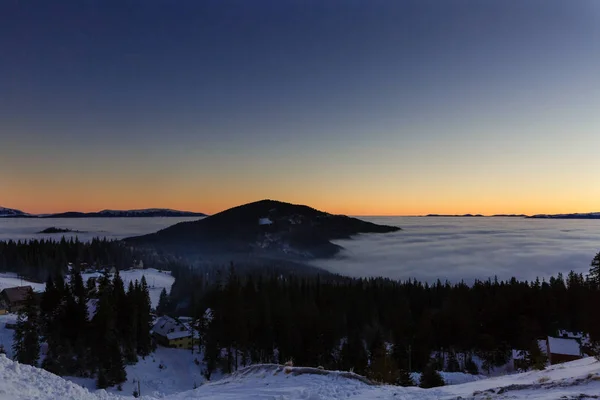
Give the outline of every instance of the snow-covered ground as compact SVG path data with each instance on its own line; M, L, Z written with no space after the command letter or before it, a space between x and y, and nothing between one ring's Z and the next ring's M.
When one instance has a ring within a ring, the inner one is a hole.
M163 288L166 288L168 294L175 280L171 275L170 271L161 271L151 268L146 269L136 269L119 271L121 277L124 282L125 290L127 290L129 283L136 280L141 281L142 276L145 276L149 289L150 297L152 304L153 309L158 305L160 294ZM98 277L102 276L102 273L84 273L82 275L84 282L91 277Z
M384 399L411 399L420 400L447 399L521 399L525 400L550 399L576 399L597 398L600 393L600 362L592 358L587 358L573 362L554 366L545 370L486 379L464 384L431 389L409 388L372 384L353 374L269 365L250 366L220 380L205 384L196 389L161 397L158 389L155 394L142 388L143 399L150 400L161 398L167 400L225 400L234 399L245 400L268 399L293 400ZM126 384L122 395L103 391L91 391L40 369L17 364L0 354L0 400L16 400L35 399L40 400L61 399L94 400L105 399L132 399ZM170 384L164 380L157 379L157 386Z
M17 319L17 314L8 314L6 315L0 315L0 344L5 350L8 356L12 358L12 352L13 336L14 330L5 328L7 323L12 324L16 323Z
M136 280L141 281L142 276L145 276L149 289L153 309L158 305L160 293L165 287L168 294L175 280L171 275L170 271L159 271L155 269L149 268L147 269L136 269L119 271L127 291L128 283ZM6 288L18 286L25 286L30 285L36 291L44 291L45 287L45 283L36 283L20 279L15 273L0 273L0 291ZM100 277L102 273L86 273L82 275L84 282L91 277Z
M23 280L15 273L0 273L0 292L4 289L19 286L25 286L29 285L36 291L42 291L46 288L44 283L36 283Z
M160 398L180 392L188 391L200 386L205 382L202 372L203 364L197 365L194 361L195 359L202 360L202 356L196 353L192 354L190 350L159 347L154 353L144 359L140 358L138 364L125 366L128 380L122 386L123 391L119 392L116 388L109 388L108 391L114 394L131 395L138 386L137 382L139 381L142 394ZM94 379L66 377L66 379L94 391L96 387ZM212 378L221 377L216 372Z

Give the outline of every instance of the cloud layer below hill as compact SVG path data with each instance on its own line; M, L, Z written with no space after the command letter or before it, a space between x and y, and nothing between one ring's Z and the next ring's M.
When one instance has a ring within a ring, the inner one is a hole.
M314 265L345 275L356 276L383 276L395 279L415 278L431 282L439 279L455 282L462 281L471 282L476 279L485 279L496 276L500 279L516 278L531 280L537 277L544 278L561 272L565 274L572 270L585 273L589 270L590 261L600 249L600 221L588 220L536 220L517 218L385 217L364 218L373 222L402 226L403 231L387 234L362 235L353 239L336 242L345 248L338 257L328 260L318 260Z

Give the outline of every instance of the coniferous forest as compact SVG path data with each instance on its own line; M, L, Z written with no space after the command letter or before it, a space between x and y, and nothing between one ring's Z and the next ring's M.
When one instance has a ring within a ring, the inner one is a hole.
M135 259L139 259L141 255L118 241L97 238L87 242L81 242L77 238L68 240L63 237L60 241L46 240L12 241L0 241L0 272L15 272L26 279L37 282L44 282L49 275L64 274L67 270L67 264L70 262L78 265L84 263L99 267L114 265L121 269L131 267Z
M41 367L58 375L94 377L99 388L104 388L122 383L126 380L125 363L136 363L139 357L144 357L150 354L154 346L150 336L151 324L151 305L146 281L143 276L140 282L131 283L126 290L118 272L111 278L107 272L96 281L92 277L85 285L79 271L75 269L69 282L65 282L61 275L48 279L38 307L34 294L30 293L25 307L21 310L15 331L13 347L16 360L28 364L37 365L39 357L40 343L46 343L47 347Z
M293 361L295 365L354 371L378 381L411 385L410 370L423 372L422 386L434 386L440 383L435 370L462 371L476 374L506 364L515 348L527 353L523 368L543 368L544 361L534 352L536 340L563 330L589 333L593 344L587 348L592 355L600 341L600 318L596 310L600 302L600 257L600 252L593 258L589 274L560 274L547 280L524 281L491 279L470 284L438 281L432 284L412 280L398 281L383 278L357 279L330 274L302 274L296 269L286 274L281 268L245 269L234 266L199 270L179 263L170 264L175 281L170 291L161 293L157 313L193 316L199 335L204 364L200 366L208 379L217 368L227 373L249 364ZM38 276L46 275L46 289L39 300L30 295L17 324L14 346L16 358L26 363L38 364L40 345L48 345L41 367L57 374L95 377L98 387L117 385L126 379L124 366L152 352L150 301L145 280L125 288L118 272L112 277L107 272L96 281L84 282L76 267L67 281L62 273L67 262L95 262L101 264L112 260L119 269L131 264L134 251L115 242L97 240L87 244L65 240L58 242L0 243L4 263L17 259L26 260L24 266ZM482 370L473 362L474 356L483 361Z
M329 369L351 370L386 382L399 383L407 370L426 372L431 366L439 370L479 372L471 359L475 355L484 361L482 367L485 371L508 362L513 348L529 352L538 338L558 334L559 330L589 333L596 342L600 339L600 317L596 309L600 305L600 253L594 258L589 275L571 273L533 282L486 280L472 284L440 282L431 285L411 280L400 282L387 279L359 279L312 276L255 275L239 274L233 267L215 283L207 284L202 277L186 277L183 285L189 290L182 290L180 281L176 281L172 291L178 298L164 294L159 308L163 311L174 311L175 304L193 304L186 311L196 315L202 339L207 377L218 367L229 373L239 365L260 362L285 362L292 359L296 365L319 366ZM524 367L535 367L537 360L529 356Z

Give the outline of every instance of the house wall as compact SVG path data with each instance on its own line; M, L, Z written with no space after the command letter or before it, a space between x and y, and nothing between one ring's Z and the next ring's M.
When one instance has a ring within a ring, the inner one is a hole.
M192 347L192 340L191 336L188 337L180 338L172 340L169 342L169 347L180 348L187 349L191 349Z
M577 360L582 358L581 356L571 355L555 354L551 354L550 357L550 361L551 365L553 365L567 362Z
M187 337L170 340L164 336L154 333L154 337L157 343L162 346L174 348L191 349L192 347L192 336Z

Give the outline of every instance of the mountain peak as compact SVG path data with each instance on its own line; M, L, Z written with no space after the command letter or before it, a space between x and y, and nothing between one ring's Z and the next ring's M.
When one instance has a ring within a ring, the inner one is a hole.
M137 244L169 249L178 253L225 254L247 254L298 258L331 257L340 250L340 246L333 244L331 240L347 239L361 233L384 233L398 231L398 227L380 225L341 215L330 214L305 205L299 205L268 199L264 199L228 209L198 221L180 223L153 234L126 239Z

